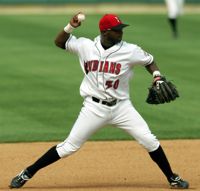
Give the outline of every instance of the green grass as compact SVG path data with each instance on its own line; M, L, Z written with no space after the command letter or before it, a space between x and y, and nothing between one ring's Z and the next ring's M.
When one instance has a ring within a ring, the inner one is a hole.
M72 16L58 15L1 15L0 18L0 90L0 142L43 141L54 141L63 140L67 135L76 119L82 104L82 99L79 94L79 86L83 76L77 57L59 49L54 44L54 38ZM175 40L171 37L171 33L165 15L144 15L121 15L122 19L131 25L124 30L124 40L140 45L146 50L154 55L155 59L164 75L169 79L174 81L180 92L181 97L172 103L158 106L152 106L145 103L147 92L147 87L150 85L152 78L142 67L135 68L135 77L131 84L131 98L137 109L149 124L152 131L156 134L159 139L184 138L200 138L200 125L199 110L200 106L199 97L200 93L199 84L200 37L199 39L200 30L199 25L200 19L199 15L185 15L181 17L179 24L180 38ZM89 15L85 23L73 33L76 35L89 37L93 39L98 33L98 22L100 15ZM90 139L97 140L130 139L130 137L120 130L113 127L109 127L101 130Z

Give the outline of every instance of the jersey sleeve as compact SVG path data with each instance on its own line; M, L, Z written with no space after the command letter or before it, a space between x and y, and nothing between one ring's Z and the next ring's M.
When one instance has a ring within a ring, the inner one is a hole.
M72 34L66 42L65 45L65 49L69 52L74 53L80 55L83 50L84 47L86 42L87 42L87 39L82 37L80 38L78 38L73 35Z
M78 42L78 41L76 37L72 35L71 34L69 38L66 42L65 45L65 49L70 52L75 53L78 51L78 45L79 47Z
M145 51L140 47L138 46L134 46L132 54L132 63L133 65L138 64L136 65L141 65L145 66L151 64L153 61L153 56Z

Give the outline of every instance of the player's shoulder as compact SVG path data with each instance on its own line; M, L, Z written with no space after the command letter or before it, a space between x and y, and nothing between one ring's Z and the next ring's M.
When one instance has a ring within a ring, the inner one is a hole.
M80 37L76 39L82 43L92 43L94 42L90 39L85 37Z
M121 42L123 43L123 46L122 47L126 49L131 51L136 49L141 48L136 44L130 43L125 41Z
M70 39L69 37L69 41L78 43L79 44L87 44L92 43L92 40L88 38L84 37L78 37L74 35L71 35Z

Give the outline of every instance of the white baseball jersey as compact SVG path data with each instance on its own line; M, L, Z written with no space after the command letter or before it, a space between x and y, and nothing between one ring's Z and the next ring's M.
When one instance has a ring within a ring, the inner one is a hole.
M153 60L153 55L149 54L142 50L139 46L122 41L119 43L106 50L102 46L100 40L100 36L96 37L94 41L87 38L77 38L74 36L72 34L66 43L66 49L71 52L76 53L79 57L80 64L85 75L80 88L80 92L81 96L85 97L89 96L93 96L103 100L116 99L121 100L129 98L129 79L132 74L132 67L137 64L140 65L146 65L150 64Z
M140 65L149 65L153 60L153 56L147 53L137 46L123 41L106 50L101 45L99 36L93 41L86 38L76 38L72 34L66 43L66 50L77 54L79 57L80 64L85 75L80 88L80 93L84 98L84 102L78 117L72 128L68 137L61 143L57 145L57 151L60 157L66 157L77 151L89 138L93 134L101 128L109 124L124 130L134 138L150 152L156 150L159 146L159 142L155 136L151 132L147 124L133 106L129 98L129 80L131 75L132 67L137 64ZM105 99L107 103L108 101L115 102L112 106L104 105ZM97 101L96 102L94 96Z

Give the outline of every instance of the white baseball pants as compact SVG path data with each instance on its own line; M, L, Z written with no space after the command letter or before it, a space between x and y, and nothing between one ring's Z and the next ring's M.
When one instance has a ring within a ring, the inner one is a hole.
M168 13L168 17L172 19L178 18L176 17L184 12L183 11L184 0L165 0L167 7Z
M137 141L149 152L155 151L159 146L160 144L156 137L152 134L147 124L133 106L130 100L126 100L120 101L115 105L110 107L102 104L94 102L91 97L87 97L84 102L83 106L77 119L69 135L64 142L58 144L56 149L58 153L61 158L68 156L77 151L90 137L93 134L98 130L106 125L113 125L117 128L120 128L124 130L128 133Z

